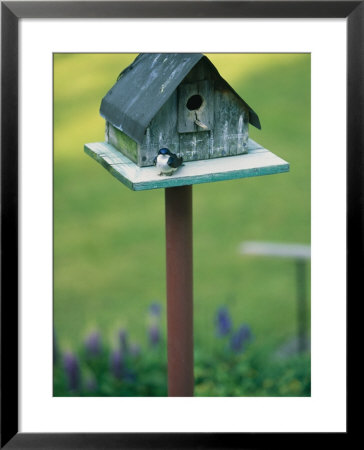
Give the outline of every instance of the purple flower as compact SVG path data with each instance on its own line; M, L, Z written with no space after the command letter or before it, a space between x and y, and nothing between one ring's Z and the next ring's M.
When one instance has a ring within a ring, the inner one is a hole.
M120 350L118 349L113 351L112 351L110 359L110 368L111 372L115 378L120 379L122 378L124 365L124 359L122 354Z
M127 331L124 329L120 329L118 333L118 338L120 343L120 347L122 352L126 352L128 347L127 340Z
M97 356L101 354L102 350L101 336L99 332L95 331L94 331L86 338L85 343L85 347L86 351L89 356Z
M148 331L149 341L151 345L152 346L154 347L158 345L160 341L161 337L160 336L160 331L158 326L154 324L150 326Z
M232 327L232 323L229 311L226 307L220 307L217 312L215 320L216 328L216 332L217 336L221 337L226 336L230 332Z
M232 336L230 342L230 347L233 351L237 353L241 353L245 350L245 346L247 342L251 340L252 336L251 330L249 326L245 324L244 324L239 327L239 328Z
M66 375L69 389L70 391L74 391L79 389L81 379L80 368L78 360L76 356L70 352L67 352L63 358L63 362Z
M242 324L238 330L238 333L241 339L245 341L247 341L251 340L252 336L252 334L250 326L246 324Z
M161 313L161 305L155 302L151 304L149 308L149 313L153 316L159 317Z

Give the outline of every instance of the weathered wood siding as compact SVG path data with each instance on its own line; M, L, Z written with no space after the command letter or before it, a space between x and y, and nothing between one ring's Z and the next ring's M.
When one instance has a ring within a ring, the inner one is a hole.
M180 131L180 153L186 161L214 158L242 154L247 153L248 131L249 117L247 109L243 106L234 93L227 89L222 89L216 88L211 90L211 94L205 94L208 100L206 103L206 110L208 104L211 106L210 111L211 116L203 115L197 111L197 118L209 127L206 131L195 125L198 131L186 133ZM179 89L183 94L182 101L179 102L179 131L184 130L180 125L180 116L184 114L182 109L187 109L185 105L186 103L184 86L194 86L193 82L186 85L181 85ZM195 91L188 89L189 95L193 95ZM195 86L200 85L197 82Z
M235 95L230 90L221 90L215 89L215 108L214 129L211 133L210 150L210 158L242 154L247 152L248 132L248 125L249 121L248 112L241 104Z
M210 133L208 130L207 132L189 133L181 133L179 136L180 153L183 157L185 161L189 161L205 159L209 159L209 151Z
M106 121L105 138L106 142L112 145L118 150L134 162L138 163L139 144L132 139L124 133L116 128L112 125Z
M153 160L160 148L167 147L173 153L179 154L180 150L179 141L179 136L177 130L177 91L175 91L155 116L146 130L145 137L140 149L140 152L138 164L141 166L149 166L153 164Z

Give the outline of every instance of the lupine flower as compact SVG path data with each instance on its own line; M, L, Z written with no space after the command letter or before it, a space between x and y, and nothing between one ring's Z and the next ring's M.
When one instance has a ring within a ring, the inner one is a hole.
M121 350L123 353L127 351L128 347L127 340L127 331L124 329L120 329L118 333L119 343L120 341L120 346Z
M246 324L242 324L238 330L238 331L240 338L244 340L244 341L248 341L251 340L252 336L252 334L250 326Z
M136 357L140 355L141 351L141 349L139 345L135 343L131 343L133 344L130 344L129 351L131 355L131 356Z
M110 368L111 372L115 378L120 379L122 378L124 365L124 359L122 354L120 350L118 349L113 351L112 351L110 359Z
M245 324L244 324L239 327L239 329L231 336L230 346L233 351L237 353L240 353L244 351L246 343L251 340L252 336L251 330L249 326Z
M161 313L161 305L155 302L151 304L149 308L149 313L153 316L159 317Z
M85 347L86 351L89 356L96 356L100 355L102 351L101 336L99 332L95 331L94 331L86 338L85 343Z
M220 307L217 312L216 317L215 324L216 322L216 332L217 336L222 337L227 335L231 331L232 323L229 311L226 307Z
M152 346L154 347L158 345L160 341L160 331L158 326L154 324L150 326L148 331L149 341L151 345Z
M65 371L67 378L69 390L74 391L79 389L81 380L80 368L78 360L76 356L70 352L68 352L64 355L63 362Z

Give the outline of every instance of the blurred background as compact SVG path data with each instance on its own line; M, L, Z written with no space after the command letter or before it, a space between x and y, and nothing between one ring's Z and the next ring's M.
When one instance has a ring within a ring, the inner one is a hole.
M193 189L194 225L194 310L196 395L217 396L310 396L310 350L296 352L294 343L297 337L297 281L295 264L289 259L243 255L238 249L242 241L261 241L310 244L310 54L207 54L222 76L259 115L262 131L250 126L250 137L290 163L290 173L197 185ZM132 192L83 152L84 143L104 141L104 121L99 114L100 100L115 82L120 72L136 58L136 54L54 54L54 395L166 395L166 324L164 190ZM309 264L303 279L307 294L307 332L309 336L310 269Z

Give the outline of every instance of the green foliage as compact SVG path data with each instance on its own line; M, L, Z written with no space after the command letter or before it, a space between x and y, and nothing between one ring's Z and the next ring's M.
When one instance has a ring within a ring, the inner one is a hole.
M258 351L254 340L248 344L244 352L235 352L228 346L229 338L215 338L213 348L208 352L199 347L195 351L195 362L194 366L195 384L195 396L310 396L310 357L308 353L282 359L275 356L271 348ZM111 361L112 350L104 347L99 355L89 356L83 346L79 347L77 352L81 375L79 387L70 391L66 374L61 358L56 361L54 373L54 396L167 396L167 369L165 340L153 347L149 345L139 354L134 356L126 350L123 354L123 375L119 378L112 372Z
M231 352L225 352L218 355L202 356L197 353L195 367L195 374L196 378L195 391L195 396L310 396L310 357L306 354L287 359L274 359L271 354L265 351L256 353L253 345L244 355L235 355Z

